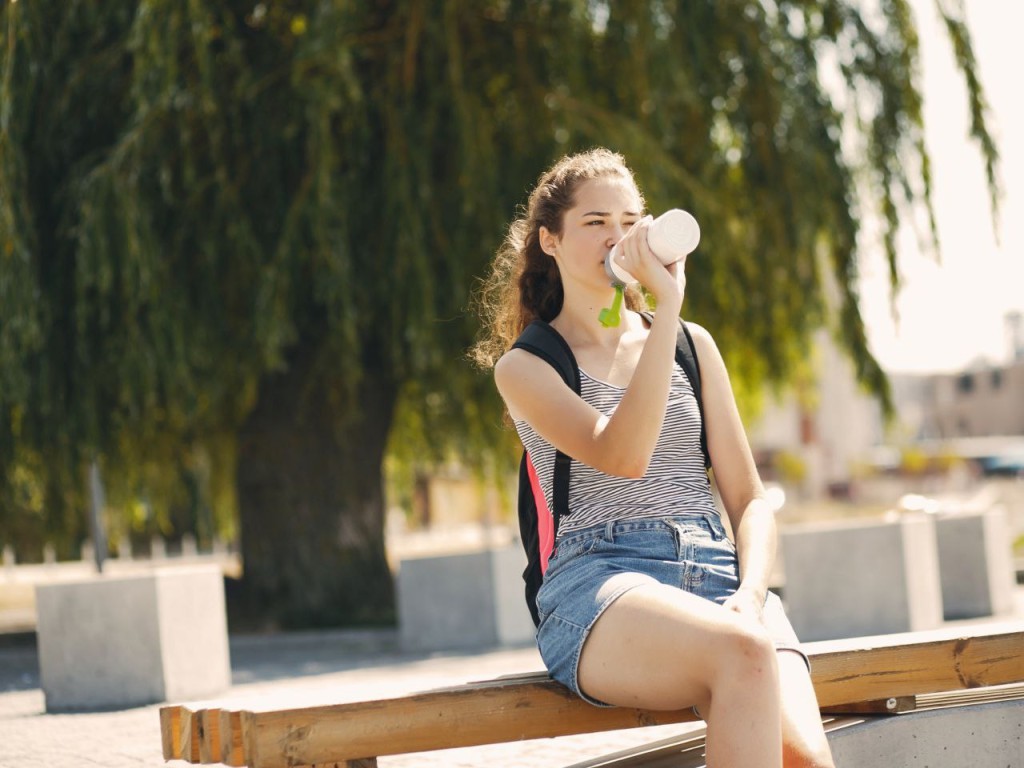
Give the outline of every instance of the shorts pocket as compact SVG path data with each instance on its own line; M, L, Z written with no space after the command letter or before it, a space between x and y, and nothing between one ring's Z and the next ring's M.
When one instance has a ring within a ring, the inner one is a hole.
M570 537L563 541L558 543L552 553L551 561L557 560L563 562L588 553L594 549L601 540L603 536L599 533L595 532L577 536Z
M599 540L599 538L589 538L562 543L556 547L549 559L541 589L542 594L544 590L544 585L560 577L566 572L572 570L578 563L580 558L585 556L593 550ZM538 599L538 606L540 609L540 593Z
M617 557L665 560L675 559L676 553L675 536L670 525L661 525L657 527L647 527L615 531L610 540L606 539L601 545L601 552Z

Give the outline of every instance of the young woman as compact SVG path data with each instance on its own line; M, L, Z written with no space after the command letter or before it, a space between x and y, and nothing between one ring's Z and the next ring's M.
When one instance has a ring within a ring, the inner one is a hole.
M536 641L551 675L594 705L668 709L694 707L709 725L706 745L708 766L833 766L804 656L776 596L767 591L776 545L776 530L736 407L726 368L711 335L700 327L690 325L700 366L705 429L714 475L736 539L733 545L716 510L700 445L699 413L691 386L673 358L685 284L684 262L664 267L648 248L644 201L621 155L599 149L566 157L540 177L523 217L513 222L480 298L486 334L473 351L479 363L493 365L496 383L550 501L554 450L573 457L568 507L537 600L541 620ZM574 393L546 361L510 345L529 323L538 318L549 323L569 344L581 371L581 395ZM651 324L635 311L644 307L640 293L631 290L620 326L602 327L597 317L614 295L602 262L617 242L619 264L639 281L656 302Z

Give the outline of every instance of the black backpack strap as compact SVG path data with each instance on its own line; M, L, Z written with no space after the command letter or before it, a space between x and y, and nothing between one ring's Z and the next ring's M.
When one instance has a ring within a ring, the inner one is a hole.
M536 320L526 327L512 346L513 349L520 348L540 357L554 367L569 387L578 394L580 390L580 377L578 365L569 345L553 327L541 320Z
M707 441L707 436L702 397L702 387L699 361L691 333L685 321L680 318L680 328L677 334L677 348L676 357L677 361L688 377L692 386L700 415L701 423L700 442L706 469L711 469L711 461Z
M706 468L711 468L711 462L708 448L702 397L701 377L699 362L692 336L684 320L680 317L676 346L676 361L687 377L692 387L697 404L701 420L700 443ZM653 314L649 312L641 312L642 316L649 322L653 322Z
M579 394L581 390L579 368L569 345L559 333L547 323L541 320L535 320L522 332L512 347L522 349L540 357L550 364L558 372L567 385ZM556 536L560 519L568 515L569 481L571 458L556 449L552 491L552 513L554 528Z

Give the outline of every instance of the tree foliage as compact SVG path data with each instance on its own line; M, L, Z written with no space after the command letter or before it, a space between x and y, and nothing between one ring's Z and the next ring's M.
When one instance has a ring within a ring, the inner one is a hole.
M827 324L847 350L863 383L885 399L888 387L868 348L856 301L864 219L880 214L882 238L896 284L895 234L902 220L931 215L929 165L923 142L916 27L908 2L702 0L597 2L593 0L314 2L25 0L3 4L0 97L0 489L5 518L20 512L50 516L47 526L77 537L83 464L99 457L114 498L169 503L177 476L202 464L222 498L232 490L236 440L275 378L300 369L321 420L333 425L339 446L356 439L367 386L384 394L376 429L387 431L397 410L395 450L406 455L455 448L471 459L493 454L501 416L488 380L462 359L477 327L466 302L515 209L540 171L564 151L601 144L626 154L654 211L683 206L696 214L705 236L691 264L685 313L716 333L739 389L749 392L798 370L813 331ZM985 104L961 4L937 2L965 78L972 128L997 201L996 150L985 126ZM352 501L319 500L330 516L343 521Z

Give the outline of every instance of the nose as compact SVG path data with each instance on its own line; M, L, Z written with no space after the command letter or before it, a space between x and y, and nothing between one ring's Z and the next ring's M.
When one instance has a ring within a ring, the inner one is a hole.
M610 227L608 237L608 247L611 248L621 240L625 235L629 228L617 223L613 223Z

